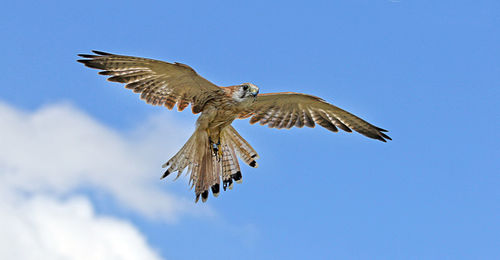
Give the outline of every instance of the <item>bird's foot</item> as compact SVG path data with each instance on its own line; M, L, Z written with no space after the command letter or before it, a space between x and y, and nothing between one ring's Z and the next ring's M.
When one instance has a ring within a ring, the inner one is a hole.
M220 140L216 143L211 140L211 138L209 138L210 145L214 156L216 157L217 161L220 161L220 159L222 156L222 149L220 149Z

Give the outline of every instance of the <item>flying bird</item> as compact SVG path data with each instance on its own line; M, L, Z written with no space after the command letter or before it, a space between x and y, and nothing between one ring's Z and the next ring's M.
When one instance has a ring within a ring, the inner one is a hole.
M216 198L219 194L221 186L224 190L233 188L233 181L241 184L242 178L238 157L245 163L252 167L257 167L258 154L252 147L231 125L234 120L249 118L251 124L259 123L274 128L313 127L317 124L333 132L338 132L339 128L347 132L354 130L368 137L385 142L392 139L386 134L387 130L375 126L352 114L329 103L318 97L300 93L288 92L259 94L259 89L255 84L247 83L225 87L218 86L200 76L190 66L180 63L172 63L144 58L111 54L99 51L91 51L95 54L79 54L83 59L77 60L88 67L101 70L100 75L111 76L107 79L113 82L126 83L125 87L136 93L141 93L140 98L152 105L166 106L170 111L177 104L178 111L183 111L189 104L194 114L202 113L197 119L195 132L179 151L162 166L167 169L162 176L163 179L172 173L177 173L176 180L186 168L190 185L195 188L196 202L201 198L204 203L208 198L210 189Z

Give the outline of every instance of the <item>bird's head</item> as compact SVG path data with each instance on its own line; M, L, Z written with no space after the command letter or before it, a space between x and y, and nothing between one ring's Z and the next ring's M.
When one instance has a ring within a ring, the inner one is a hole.
M233 87L233 91L232 95L233 99L240 102L246 100L251 99L255 99L259 91L259 89L256 85L249 83L242 83L244 84L237 85Z

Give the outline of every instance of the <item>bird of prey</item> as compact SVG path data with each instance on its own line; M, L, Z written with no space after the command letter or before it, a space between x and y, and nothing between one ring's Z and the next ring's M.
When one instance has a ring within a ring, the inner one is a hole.
M247 83L225 87L218 86L200 76L190 66L180 63L172 63L144 58L111 54L99 51L93 51L94 54L78 54L85 59L77 60L88 67L101 70L100 75L111 76L107 79L113 82L126 83L125 87L139 94L148 104L164 106L171 110L176 104L179 111L184 110L190 103L193 114L201 113L196 122L196 130L179 152L162 166L167 169L161 178L166 177L173 172L177 173L176 180L186 168L190 177L189 181L191 188L195 187L196 203L200 197L206 202L210 189L215 197L219 195L221 183L224 190L233 188L233 181L241 184L242 176L237 156L245 163L252 167L257 167L258 154L252 147L231 125L234 120L249 118L251 124L258 122L262 125L267 125L272 128L313 127L317 124L333 132L337 132L339 128L347 132L354 130L368 137L382 141L391 140L384 129L377 127L346 111L328 103L321 98L306 94L290 92L259 94L259 89L255 84Z

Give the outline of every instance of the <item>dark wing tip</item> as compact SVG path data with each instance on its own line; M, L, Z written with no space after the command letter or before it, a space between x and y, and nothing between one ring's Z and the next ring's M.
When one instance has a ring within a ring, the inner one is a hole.
M113 54L105 52L94 50L91 51L94 53L102 56L106 56L113 55Z
M392 140L389 136L381 132L379 133L385 138L389 140Z
M383 132L388 132L388 130L382 128L376 127L377 130Z
M99 56L88 54L76 54L79 56L85 58L94 58Z
M94 50L92 50L93 53L98 55L88 54L77 54L77 56L84 58L90 59L94 59L102 56L106 56L115 55L110 53Z
M160 179L166 178L170 173L171 172L167 169Z
M85 59L80 59L76 61L82 63L85 65L85 66L96 69L104 69L103 65L97 62L93 59L89 59L83 60Z
M372 136L371 137L378 140L385 142L387 142L387 140L393 140L390 137L381 131L379 130L376 135Z

